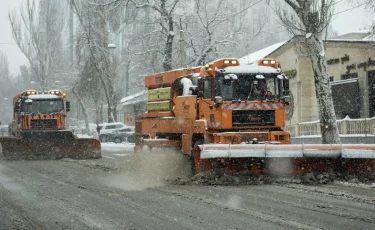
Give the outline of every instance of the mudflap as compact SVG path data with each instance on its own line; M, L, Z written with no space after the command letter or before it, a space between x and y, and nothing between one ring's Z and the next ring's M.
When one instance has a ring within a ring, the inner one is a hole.
M101 146L99 140L87 138L28 138L6 137L0 137L0 141L2 149L3 158L9 160L52 160L64 158L83 159L90 159L101 158Z
M193 151L195 168L197 173L210 171L219 169L223 169L230 174L240 174L244 173L261 174L306 174L312 172L325 172L332 171L344 174L358 174L375 173L375 145L299 145L231 145L209 144L196 146Z

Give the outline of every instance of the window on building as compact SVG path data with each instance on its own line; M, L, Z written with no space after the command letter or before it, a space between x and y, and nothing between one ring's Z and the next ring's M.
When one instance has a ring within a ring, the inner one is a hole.
M374 117L375 115L375 71L368 71L368 89L369 107L369 115L370 117Z
M341 80L345 80L349 79L358 78L358 74L356 73L347 73L349 74L345 74L341 75Z
M334 81L334 76L331 76L329 77L331 82Z

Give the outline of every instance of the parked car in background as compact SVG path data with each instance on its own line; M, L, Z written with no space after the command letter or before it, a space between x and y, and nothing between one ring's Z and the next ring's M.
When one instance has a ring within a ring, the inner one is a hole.
M99 124L100 130L100 134L106 134L118 129L130 127L128 126L123 123L119 122L115 122L113 123L107 123Z
M107 139L104 141L102 142L112 142L119 143L127 141L127 138L134 133L135 128L131 126L129 126L126 128L118 129L106 134L100 135L100 137L102 140L104 135Z
M127 140L126 139L127 137L129 132L134 132L135 128L134 126L126 126L125 124L119 123L107 123L110 125L104 124L102 125L104 126L98 125L101 127L100 130L99 140L102 142L113 142L120 143Z

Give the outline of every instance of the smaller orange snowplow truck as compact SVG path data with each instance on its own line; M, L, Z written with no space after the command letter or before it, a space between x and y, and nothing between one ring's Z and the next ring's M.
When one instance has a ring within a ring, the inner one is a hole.
M145 85L148 90L148 97L147 110L140 119L136 120L136 151L146 146L151 147L177 147L185 154L191 157L196 173L221 168L232 174L237 174L245 172L254 173L280 173L301 174L316 171L334 170L354 172L362 172L375 171L375 145L345 145L313 144L305 145L291 144L289 132L283 131L285 124L285 110L291 101L288 77L281 72L279 63L275 59L265 58L252 65L241 65L237 59L231 58L217 60L204 66L175 70L159 73L145 77Z
M80 159L101 158L101 145L99 140L88 138L75 138L72 132L66 129L66 113L70 111L70 103L66 99L66 94L60 90L50 90L46 92L42 92L34 90L28 90L16 95L13 99L13 120L10 126L10 137L0 137L0 142L2 149L2 154L5 159L34 159L38 160L45 159L58 159L67 157Z

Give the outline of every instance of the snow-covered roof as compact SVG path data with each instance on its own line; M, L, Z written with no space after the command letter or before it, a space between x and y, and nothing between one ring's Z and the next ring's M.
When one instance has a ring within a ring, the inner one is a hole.
M147 90L142 90L141 92L133 94L129 96L122 98L120 104L118 105L125 106L123 105L138 104L136 103L147 101Z
M366 29L362 30L355 31L338 36L337 37L329 38L328 41L375 41L374 38L374 36L370 30Z
M278 73L280 72L276 69L272 67L266 66L259 66L254 64L252 65L242 64L244 65L238 66L232 66L224 68L223 71L225 73L232 73L236 74L245 73Z
M265 57L273 52L279 48L287 42L288 41L282 41L284 42L277 43L260 50L257 51L241 58L239 60L241 65L246 64L251 64Z
M351 79L339 80L330 82L331 85L336 85L350 83L357 82L359 81L358 78L353 78Z
M50 94L39 94L35 95L29 95L28 98L31 99L55 99L60 98L59 96Z
M375 35L371 30L365 29L361 29L363 30L353 31L349 33L343 34L339 36L327 39L326 41L334 41L341 42L339 41L348 42L359 42L364 41L362 42L371 41L375 41Z
M358 30L360 31L355 31L332 38L326 40L326 42L362 42L375 41L375 34L371 32L368 30ZM288 42L289 41L282 41L284 42L277 43L257 51L247 55L239 59L241 65L247 64L251 64L263 58L267 57L267 56L275 51Z
M147 90L144 90L140 92L129 96L125 97L121 99L121 103L128 101L140 96L145 95L147 94Z

